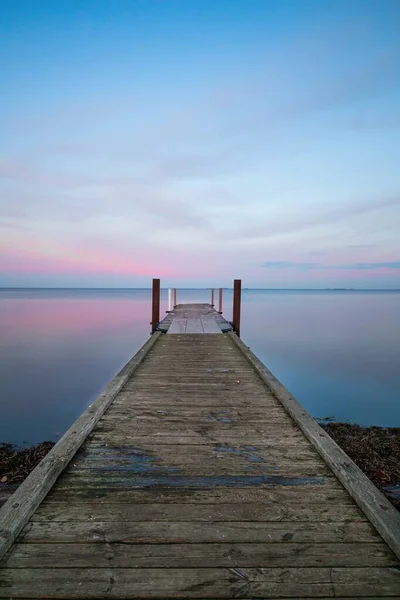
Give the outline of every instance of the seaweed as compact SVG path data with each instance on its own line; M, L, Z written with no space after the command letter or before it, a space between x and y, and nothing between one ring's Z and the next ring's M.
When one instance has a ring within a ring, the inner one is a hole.
M400 428L392 427L365 427L355 424L335 422L319 423L324 429L355 463L386 496L399 511L400 509Z
M11 444L6 443L0 444L0 483L13 484L22 482L44 457L55 444L51 441L45 441L34 446L27 448L19 448Z

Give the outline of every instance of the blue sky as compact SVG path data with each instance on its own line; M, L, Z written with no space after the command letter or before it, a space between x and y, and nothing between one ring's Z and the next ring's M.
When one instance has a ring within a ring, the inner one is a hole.
M399 40L400 4L397 0L327 1L286 0L174 1L168 0L2 1L0 5L0 73L3 92L0 99L0 286L144 286L154 276L161 276L165 285L228 285L234 277L241 277L247 287L341 287L400 288L400 45Z

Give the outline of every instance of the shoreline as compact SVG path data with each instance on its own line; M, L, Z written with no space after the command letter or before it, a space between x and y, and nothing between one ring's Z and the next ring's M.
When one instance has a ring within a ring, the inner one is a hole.
M400 427L386 427L374 426L364 427L359 425L339 422L319 422L319 424L357 465L374 484L388 499L396 509L400 511ZM4 503L55 444L51 441L46 441L27 448L19 448L10 444L0 443L0 507Z
M6 502L9 497L40 462L49 451L56 443L48 440L29 447L20 448L10 443L0 443L0 507Z
M396 509L400 511L400 427L388 427L372 426L366 427L358 425L332 421L319 424L387 498Z

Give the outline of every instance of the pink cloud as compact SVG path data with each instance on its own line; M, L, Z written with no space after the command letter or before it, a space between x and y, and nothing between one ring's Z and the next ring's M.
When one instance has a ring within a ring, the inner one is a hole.
M3 251L0 260L0 270L9 273L19 273L57 275L65 274L74 275L89 275L93 274L142 276L151 277L158 275L162 277L176 277L176 268L161 257L156 261L151 258L140 258L136 255L131 257L121 252L109 251L102 249L82 249L82 251L65 248L60 255L60 247L56 246L52 256L51 249L44 252L36 249Z

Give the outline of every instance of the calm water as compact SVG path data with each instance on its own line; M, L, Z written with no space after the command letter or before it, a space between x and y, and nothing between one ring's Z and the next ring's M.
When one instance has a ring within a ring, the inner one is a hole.
M148 338L151 307L151 290L0 290L0 442L29 443L46 439L57 439L92 401L105 385ZM358 423L400 426L400 292L321 292L244 290L242 301L242 338L309 411L316 417L333 417ZM209 301L209 292L201 290L178 291L178 302ZM224 292L225 317L231 319L232 292ZM162 310L166 309L166 292L163 292Z

